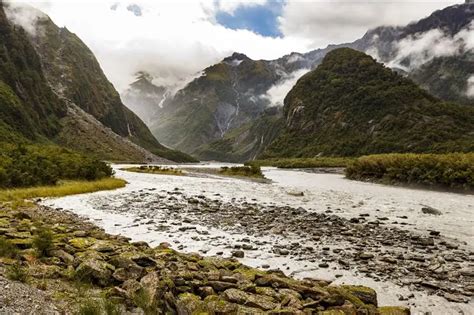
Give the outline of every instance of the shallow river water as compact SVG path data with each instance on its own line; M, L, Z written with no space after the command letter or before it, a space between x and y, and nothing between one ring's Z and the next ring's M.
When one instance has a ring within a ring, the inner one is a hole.
M246 235L244 222L236 229L206 223L181 221L180 217L169 217L169 212L162 211L163 206L155 199L167 193L179 191L183 196L199 196L218 200L222 203L241 203L266 206L289 206L319 213L327 213L349 219L364 214L371 218L382 220L384 224L426 235L432 230L440 232L442 236L474 255L474 196L468 195L393 187L347 180L342 175L312 173L295 170L284 170L273 168L264 168L264 174L273 183L260 183L214 175L174 176L132 173L119 170L123 165L115 165L116 176L127 180L129 184L124 189L45 200L44 205L66 209L89 218L110 233L125 235L137 241L146 241L155 246L162 242L168 242L176 249L186 252L199 252L204 255L222 255L228 258L234 249L232 245L240 242L244 239L254 245L259 245L245 252L245 258L238 259L244 263L255 267L278 268L295 277L309 277L329 279L337 283L364 284L377 290L380 305L409 305L415 315L430 312L434 314L474 314L474 304L471 297L469 303L454 303L425 291L418 291L409 286L401 286L389 280L367 277L351 268L344 268L329 260L329 267L320 268L318 260L309 261L290 255L273 255L270 249L276 244L286 244L297 241L309 245L307 239L298 239L297 235L278 234L271 231L257 235ZM420 209L425 206L430 206L442 212L439 216L424 214ZM289 194L302 192L304 196L296 196ZM211 164L204 167L219 167L219 164ZM150 212L150 204L157 205ZM143 209L146 202L147 212ZM472 259L468 264L472 268Z

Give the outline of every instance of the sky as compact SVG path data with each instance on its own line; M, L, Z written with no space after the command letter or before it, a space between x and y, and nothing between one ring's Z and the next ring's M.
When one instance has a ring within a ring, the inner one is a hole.
M21 1L30 4L48 14L58 26L65 27L79 36L94 52L106 74L119 91L125 90L138 71L147 71L155 77L155 83L165 85L180 84L199 74L206 67L219 61L236 51L255 59L275 59L292 52L305 52L328 45L352 41L362 36L368 29L382 25L403 25L427 16L433 11L462 1L442 0L394 1L372 0L324 0L183 0L54 0L36 1ZM19 0L13 0L9 2L20 3Z

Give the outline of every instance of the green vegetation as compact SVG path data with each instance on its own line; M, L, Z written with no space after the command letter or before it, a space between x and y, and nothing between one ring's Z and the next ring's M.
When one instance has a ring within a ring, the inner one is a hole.
M17 262L7 267L6 274L7 278L11 280L22 282L26 282L28 278L28 273L27 269L22 266L20 262Z
M101 299L87 298L81 302L79 308L78 315L120 315L121 313L120 307L112 301L105 299Z
M0 238L0 257L13 258L16 256L18 250L17 250L16 246L9 241L9 240L2 236Z
M326 168L345 167L355 160L354 158L342 157L318 157L314 158L277 158L262 160L247 161L244 165L255 166L271 166L281 168Z
M0 202L14 202L23 200L44 197L59 197L69 195L87 193L105 190L110 190L123 187L127 184L124 180L115 178L104 178L94 181L64 181L52 186L42 186L27 188L5 189L0 191Z
M94 180L109 177L114 173L109 165L103 162L89 158L69 150L55 146L22 146L0 145L0 188L5 188L28 187L43 185L54 185L60 180Z
M179 169L169 167L157 166L141 166L137 167L133 167L123 168L121 170L140 173L160 174L167 175L184 175L183 171Z
M264 176L261 170L260 166L256 166L252 165L253 166L232 167L221 167L221 168L218 173L222 175L231 176L238 176L256 178L264 178Z
M43 257L47 255L47 252L53 248L53 235L52 231L48 228L41 226L37 229L37 230L36 234L33 239L33 248L36 250L38 257Z
M303 76L285 98L284 114L286 118L286 125L284 131L265 151L259 158L264 159L282 157L347 156L359 156L371 154L400 152L425 153L474 152L474 107L470 106L444 103L429 94L410 80L385 67L366 54L347 48L341 48L328 53L317 69Z
M474 153L462 154L464 153L453 153L451 154L393 154L373 155L360 157L346 168L346 176L351 179L362 180L371 180L384 183L401 183L430 186L434 187L438 186L469 190L474 190Z

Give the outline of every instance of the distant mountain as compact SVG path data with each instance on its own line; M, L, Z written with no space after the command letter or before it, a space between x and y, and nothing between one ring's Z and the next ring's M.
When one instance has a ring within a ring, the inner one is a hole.
M169 93L165 99L158 93L154 102L153 95L131 86L127 92L134 95L134 104L142 104L149 109L145 115L152 118L147 123L155 136L164 144L179 149L203 159L219 157L229 161L242 160L250 155L241 152L257 152L257 148L249 149L247 141L242 148L239 141L232 143L239 132L261 129L249 127L254 123L259 124L259 120L266 115L265 110L270 106L282 105L283 97L275 101L271 93L288 91L302 73L316 68L327 54L333 50L344 47L351 48L371 55L401 74L408 77L435 96L444 100L473 105L474 99L467 94L468 84L474 72L474 49L471 37L474 32L474 4L466 3L449 7L435 12L428 17L402 27L383 26L370 30L361 38L351 43L333 45L306 53L292 53L275 60L253 60L244 55L236 53L219 63L204 70L203 75L178 91L174 97ZM251 139L259 135L250 135Z
M11 45L3 45L3 55L4 69L0 71L3 81L17 95L21 108L15 105L17 113L9 115L26 116L25 120L30 124L12 125L29 140L48 139L75 149L104 159L141 161L148 160L158 160L162 157L174 160L192 160L189 156L166 148L157 141L143 122L132 112L122 104L119 95L103 73L93 54L79 38L64 28L57 27L47 16L36 11L33 12L39 16L34 25L35 32L27 32L20 26L13 24L8 20L0 2L2 43L11 41ZM11 7L9 15L22 14L21 10L35 10L29 7ZM11 129L13 120L0 118Z
M283 132L269 146L261 156L262 158L285 157L346 156L358 156L368 154L394 152L449 152L464 151L469 152L474 150L474 107L470 106L445 103L418 87L415 83L391 70L364 53L348 48L341 48L329 52L317 68L302 77L285 98L284 112L285 124Z

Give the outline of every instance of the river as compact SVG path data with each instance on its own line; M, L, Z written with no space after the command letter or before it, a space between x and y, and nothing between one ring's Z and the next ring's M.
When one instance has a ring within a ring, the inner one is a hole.
M129 184L123 189L45 200L44 204L53 207L66 209L89 218L112 234L121 234L138 241L146 241L155 246L162 242L169 242L173 248L187 252L199 252L204 255L221 255L227 258L237 247L245 249L245 258L238 258L244 263L259 268L278 268L295 277L311 277L331 280L335 283L346 283L367 285L377 290L380 305L406 305L411 307L414 314L474 314L474 304L471 297L464 296L467 303L448 302L445 298L436 294L442 291L420 289L419 281L404 285L404 279L386 277L365 271L375 264L361 260L350 260L350 267L342 263L333 252L344 251L351 252L359 246L352 237L341 238L332 234L308 237L290 222L294 216L306 216L312 213L349 219L356 223L367 218L377 221L375 231L389 232L395 229L426 237L432 230L444 237L442 243L453 244L454 252L465 258L445 265L455 268L471 268L474 260L474 196L454 193L403 188L346 180L343 175L313 173L295 170L285 170L273 168L263 168L264 175L273 182L261 183L213 175L173 176L133 173L120 170L124 165L114 165L116 176L125 179ZM268 222L267 217L257 222L254 216L239 216L239 210L245 207L258 212L270 209L271 216L288 215L278 211L289 211L287 230ZM381 246L369 242L368 248L381 255L408 246L400 233L400 243ZM441 216L422 213L421 208L427 206L433 207L441 211ZM425 248L421 250L431 261L442 254ZM355 229L361 227L346 220L342 223ZM193 204L206 203L206 212ZM466 284L452 292L466 292ZM314 254L313 246L318 253L323 248L325 255ZM204 167L220 167L222 164L211 164ZM290 250L290 254L282 252L279 247ZM433 265L426 261L426 269ZM224 210L233 208L224 216ZM295 247L308 249L296 251ZM321 262L328 263L323 268Z

